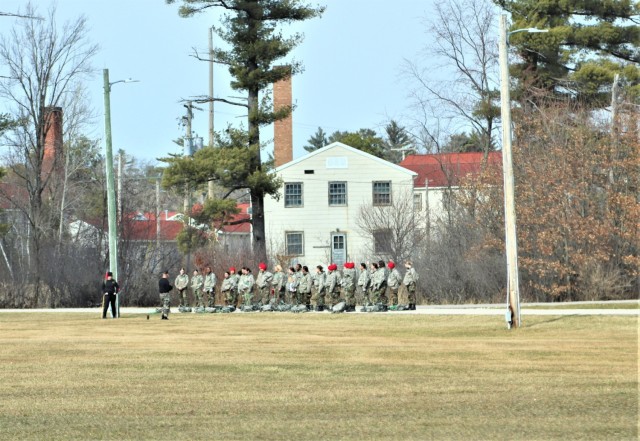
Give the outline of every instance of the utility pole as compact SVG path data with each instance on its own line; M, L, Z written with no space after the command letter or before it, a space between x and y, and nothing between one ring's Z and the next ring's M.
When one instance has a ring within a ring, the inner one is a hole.
M185 106L187 109L187 114L185 118L186 134L183 144L184 152L184 156L191 156L193 152L192 151L193 142L192 135L192 128L193 108L192 101L188 101ZM189 210L189 198L190 189L188 183L185 183L185 195L183 205L183 209L186 216Z
M185 156L191 156L193 152L192 126L193 110L192 101L188 101L185 107L187 108L186 123L186 136L184 140L184 148ZM190 190L189 183L185 182L184 212L187 227L190 226L191 222L190 215L191 215L190 204ZM189 246L187 257L186 268L189 268L190 264L191 251Z
M510 327L521 327L521 322L517 243L515 200L515 189L512 154L512 138L510 102L510 84L508 62L508 39L511 34L519 32L538 33L545 33L549 30L532 28L518 29L507 33L507 16L503 13L500 17L499 53L502 135L502 147L504 194L505 228L505 241L507 264L507 288L510 317L506 318Z
M209 144L210 148L214 148L214 100L213 102L214 85L213 81L214 75L214 62L213 39L213 26L209 28L209 99L210 97L209 106ZM208 198L213 200L214 194L214 181L208 181Z
M505 229L505 239L507 263L507 284L508 300L511 316L510 323L512 327L520 327L520 309L519 280L517 256L517 242L515 204L515 188L513 170L511 138L511 123L510 100L507 42L507 15L501 14L500 21L499 52L501 95L502 144L504 195Z
M118 164L117 187L117 222L118 224L122 223L123 213L122 190L122 184L124 168L124 151L119 149L118 156Z
M107 187L108 220L109 252L109 262L110 266L109 270L113 273L113 279L118 281L117 248L117 234L116 211L115 189L112 144L110 105L110 91L112 83L109 82L109 69L103 69L104 91L105 121L105 156Z
M156 178L156 236L156 252L159 252L160 248L160 241L161 225L160 218L161 214L160 201L160 185L161 177L159 174Z

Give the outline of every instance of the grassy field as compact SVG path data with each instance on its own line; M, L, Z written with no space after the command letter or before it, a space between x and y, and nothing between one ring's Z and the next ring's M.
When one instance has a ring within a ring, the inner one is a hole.
M267 313L198 315L174 313L169 321L161 321L157 315L130 315L118 320L100 320L97 315L77 313L38 313L10 314L0 312L0 440L54 439L279 440L351 439L536 440L560 439L636 440L638 436L638 317L528 317L525 327L507 332L502 317L395 315L376 314L352 315Z

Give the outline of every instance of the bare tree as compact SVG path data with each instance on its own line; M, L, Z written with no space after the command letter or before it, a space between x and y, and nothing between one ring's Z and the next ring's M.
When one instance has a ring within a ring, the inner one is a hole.
M421 140L427 151L439 151L446 138L457 133L469 131L478 138L485 153L492 149L492 141L499 113L499 94L497 68L497 43L493 27L496 21L494 7L489 0L446 0L435 4L435 15L426 20L427 32L435 41L424 49L424 60L405 60L404 74L416 85L410 92L413 103L415 137ZM443 70L455 73L447 79L438 78L435 73Z
M53 127L50 110L64 106L72 98L76 85L93 72L90 62L98 47L89 42L87 37L90 33L87 27L85 18L81 17L58 28L55 19L55 8L51 8L45 21L28 20L22 21L0 40L0 63L8 73L0 79L0 97L4 98L12 108L13 118L20 123L7 137L11 152L9 159L10 173L16 183L26 190L28 202L21 207L28 221L29 261L28 283L33 284L35 304L39 299L42 267L45 261L41 250L46 242L54 240L57 231L56 224L62 220L51 214L58 211L51 199L58 197L50 188L51 182L61 166L61 155L53 154L49 164L45 157L45 142L48 133ZM35 16L35 8L28 3L24 15Z
M424 236L423 229L426 223L421 213L414 210L413 194L410 190L393 194L391 204L382 206L366 205L361 205L356 223L361 232L371 238L368 249L364 250L368 255L376 259L391 259L396 262L401 262L413 256L420 248L420 244Z

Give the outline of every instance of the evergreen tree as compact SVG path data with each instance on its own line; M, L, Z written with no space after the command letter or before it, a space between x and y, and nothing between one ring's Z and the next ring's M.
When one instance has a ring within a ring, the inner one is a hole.
M221 20L222 26L216 30L221 39L230 45L230 50L216 49L213 59L228 66L233 79L230 85L233 89L247 93L247 103L230 103L247 107L248 112L246 136L232 135L228 141L238 143L217 153L202 150L195 155L192 162L201 162L196 168L207 166L204 170L197 172L197 183L202 184L209 180L226 180L226 172L210 159L216 158L229 164L236 171L241 161L247 167L232 178L238 178L236 185L249 189L253 211L252 216L254 249L260 259L266 259L264 212L264 195L277 193L273 178L268 176L260 158L260 128L286 116L291 112L291 108L283 108L275 112L266 94L259 95L274 83L301 71L301 63L294 62L287 66L279 66L274 64L288 55L302 41L302 36L297 33L286 39L277 28L281 24L289 24L320 16L324 7L312 7L298 0L183 0L178 13L185 18L215 7L222 8L225 12ZM168 173L182 175L182 182L196 179L183 172L193 167L186 165L191 158L168 158L169 168ZM227 100L208 97L209 100L228 102ZM174 176L164 182L177 182ZM166 0L170 4L177 0Z
M315 134L310 137L307 141L308 145L303 147L307 152L311 152L319 149L327 145L328 143L327 135L321 127L319 127Z
M533 91L540 90L578 98L596 107L605 107L610 101L610 89L615 74L619 73L628 93L636 100L640 95L640 76L638 65L640 61L640 29L638 22L640 3L629 0L590 1L578 0L493 0L497 4L512 14L512 29L536 28L549 30L548 34L515 33L510 38L510 44L516 47L522 61L511 65L513 75L519 79L521 85L514 97L524 102L528 97L521 96L523 90Z
M340 142L354 148L361 150L365 152L384 159L385 153L384 141L373 129L361 129L356 132L340 131L334 132L329 138L329 142Z
M397 150L411 147L412 143L412 140L405 127L404 127L399 124L395 120L391 120L385 127L386 139L384 139L384 146L386 150L385 157L388 161L395 163L399 163L404 156L403 152Z

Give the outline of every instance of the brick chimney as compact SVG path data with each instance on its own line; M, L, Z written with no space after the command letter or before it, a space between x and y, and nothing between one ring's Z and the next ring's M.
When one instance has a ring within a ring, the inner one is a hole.
M293 160L292 117L290 113L286 118L274 122L274 152L275 166L277 167ZM287 77L273 84L273 102L274 112L286 106L292 107L292 92L291 73Z
M63 140L62 137L62 108L58 107L47 107L45 110L45 133L46 133L44 145L44 160L48 162L54 162L56 158L59 158L62 153Z

